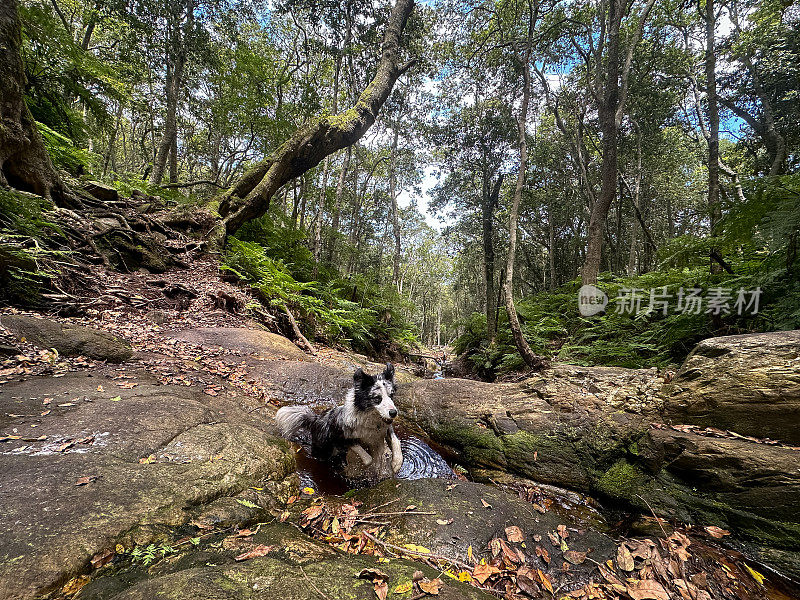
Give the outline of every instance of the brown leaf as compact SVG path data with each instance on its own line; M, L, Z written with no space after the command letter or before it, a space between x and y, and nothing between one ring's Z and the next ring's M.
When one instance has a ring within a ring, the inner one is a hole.
M556 548L560 547L560 540L558 536L552 532L548 532L548 536L550 540L550 541Z
M91 561L90 561L92 568L97 569L107 564L112 560L114 556L114 552L110 549L106 549L92 557Z
M361 579L365 579L373 581L377 579L378 580L389 580L389 575L382 571L376 568L365 568L357 574L357 578Z
M505 528L506 536L509 542L518 543L524 542L524 537L522 532L518 526L510 526Z
M481 502L484 508L490 509L493 507L488 503L482 498L481 497Z
M472 577L482 585L492 576L501 572L497 567L491 565L485 564L480 564L475 566L472 573Z
M598 569L604 578L612 587L615 591L620 592L626 592L627 589L620 579L607 567L601 564L598 564Z
M235 561L242 561L264 556L274 549L275 546L267 546L262 544L257 546L251 550L247 552L241 554L235 557Z
M539 546L536 546L535 551L536 555L542 558L545 562L549 564L551 559L550 558L549 552L545 549Z
M519 557L509 545L503 540L499 540L501 547L504 559L506 561L511 565L517 564L521 562Z
M537 503L532 503L533 508L539 512L539 513L543 514L547 511L546 510L544 507Z
M499 555L502 550L502 547L499 538L493 538L489 543L489 547L491 551L493 558Z
M564 559L568 561L569 563L577 565L585 562L587 554L586 552L581 552L573 550L570 550L563 553Z
M633 600L670 600L670 596L662 586L654 580L640 580L634 581L627 584L629 594Z
M714 526L706 526L704 528L708 534L715 538L719 539L725 536L730 535L730 532L724 529Z
M564 525L558 525L557 530L559 535L562 539L566 539L569 537L569 533L566 526Z
M537 573L540 581L547 591L549 591L551 595L554 595L554 590L551 582L548 576L539 569L537 569Z
M77 478L75 485L77 486L81 486L86 485L91 482L97 479L97 476L93 475L91 476L84 476Z
M517 572L516 579L517 585L521 591L533 597L538 597L542 594L540 588L536 581L537 576L534 570L527 566L522 566Z
M436 578L432 580L424 579L418 582L420 589L424 592L431 595L438 595L443 584L442 579Z
M388 584L386 580L377 580L377 579L373 582L374 590L376 595L379 600L386 600L389 591Z
M622 570L627 571L633 571L634 567L634 560L630 552L624 544L620 544L617 554L616 561L617 559L617 564Z
M302 513L309 522L317 518L322 514L323 510L323 506L318 504L317 505L313 505L305 509Z

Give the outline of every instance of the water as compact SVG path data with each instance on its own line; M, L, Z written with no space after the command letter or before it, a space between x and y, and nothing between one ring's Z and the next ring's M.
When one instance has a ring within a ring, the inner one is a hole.
M400 428L396 428L403 452L403 464L400 471L396 474L396 478L412 480L427 478L455 478L455 474L444 458L423 439ZM326 463L318 461L311 456L307 448L298 444L292 444L295 454L301 487L311 487L319 493L337 495L343 494L353 487L349 482L339 475Z

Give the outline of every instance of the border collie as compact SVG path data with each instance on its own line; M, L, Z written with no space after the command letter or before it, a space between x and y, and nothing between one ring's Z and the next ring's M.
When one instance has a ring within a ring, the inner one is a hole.
M297 440L304 431L310 433L312 454L316 458L346 467L348 451L352 450L361 460L365 468L384 460L388 449L391 454L392 475L400 470L403 460L401 446L392 424L398 412L392 398L396 387L394 378L395 368L388 362L383 372L375 376L369 375L359 368L353 373L354 385L347 393L344 404L328 410L321 414L316 414L307 406L281 407L275 416L278 432L287 439Z

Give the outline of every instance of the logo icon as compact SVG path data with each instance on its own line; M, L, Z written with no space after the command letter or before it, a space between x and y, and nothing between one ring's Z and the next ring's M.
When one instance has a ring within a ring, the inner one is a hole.
M578 292L578 305L579 311L582 316L592 316L605 311L607 305L609 300L605 292L593 285L583 285Z

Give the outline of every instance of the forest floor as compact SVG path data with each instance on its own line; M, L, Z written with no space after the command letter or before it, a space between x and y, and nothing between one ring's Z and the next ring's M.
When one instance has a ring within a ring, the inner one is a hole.
M267 331L244 308L255 301L244 289L221 279L215 258L200 256L187 267L160 274L112 272L99 265L92 277L103 291L79 317L64 318L6 309L0 310L0 344L4 357L0 359L0 521L6 533L0 547L0 596L11 599L33 597L108 599L197 596L307 599L370 598L629 598L634 600L798 598L791 584L723 543L730 532L718 527L694 527L643 515L654 534L636 536L622 524L631 517L605 510L591 497L521 479L490 485L471 482L453 471L447 478L414 480L414 474L342 495L299 483L292 455L300 451L272 437L274 408L288 401L324 405L341 400L354 364L374 372L380 365L347 350L317 346L313 357L285 339ZM52 339L53 346L87 327L119 338L104 338L95 356L68 355L37 339L37 326L18 318L42 317L63 327ZM133 354L117 365L102 359L119 345L132 348ZM399 384L414 382L413 367L399 366ZM30 335L19 334L19 327L32 327Z

